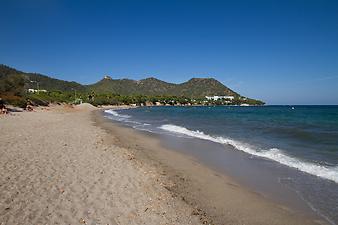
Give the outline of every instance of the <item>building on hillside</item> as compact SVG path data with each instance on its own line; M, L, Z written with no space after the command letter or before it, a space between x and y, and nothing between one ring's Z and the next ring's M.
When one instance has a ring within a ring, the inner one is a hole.
M47 92L47 90L41 89L28 89L27 91L30 93L34 93L45 92L43 93Z
M211 100L215 101L224 99L225 100L233 100L234 98L234 96L205 96L205 97L207 100Z

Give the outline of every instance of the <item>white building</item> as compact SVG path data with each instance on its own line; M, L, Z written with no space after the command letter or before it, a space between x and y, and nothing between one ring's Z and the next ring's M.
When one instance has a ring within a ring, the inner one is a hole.
M47 92L47 90L41 89L37 90L39 89L28 89L28 92L31 93L45 92Z
M205 96L207 100L214 100L215 101L223 99L232 100L234 99L234 96Z

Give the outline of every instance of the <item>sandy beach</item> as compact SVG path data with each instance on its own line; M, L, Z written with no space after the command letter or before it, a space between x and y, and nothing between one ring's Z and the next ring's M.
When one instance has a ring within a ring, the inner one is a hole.
M199 224L199 217L190 215L192 210L186 203L172 197L171 193L161 183L156 172L146 165L137 162L127 149L120 148L114 145L109 145L104 141L107 137L107 133L93 125L90 119L91 106L76 109L57 107L48 111L24 112L0 118L0 146L0 224L143 224Z
M207 168L192 158L164 148L155 138L115 124L102 117L101 112L89 104L75 107L56 106L33 112L24 112L0 117L0 224L202 224L325 224L325 222L306 215L301 215L286 207L272 202L260 195L238 184L232 179Z

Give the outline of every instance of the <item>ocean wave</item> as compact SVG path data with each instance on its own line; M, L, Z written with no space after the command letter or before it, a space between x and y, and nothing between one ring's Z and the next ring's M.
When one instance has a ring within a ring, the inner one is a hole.
M170 124L166 124L159 127L160 129L179 134L182 134L191 137L207 140L214 142L233 146L235 149L257 156L275 161L279 163L299 170L306 173L310 174L333 181L338 183L338 166L333 167L329 167L308 162L305 162L301 160L287 155L281 150L277 148L273 148L265 150L256 149L248 144L244 143L228 138L217 136L212 136L204 133L204 132L196 130L197 131L190 130L184 127L174 125Z
M124 115L120 114L114 110L112 109L107 109L109 110L105 110L104 112L111 115L116 117L119 118L126 119L132 117L128 115Z
M111 109L103 111L108 114L110 115L104 116L107 118L118 121L126 123L130 125L134 128L136 129L140 129L139 127L151 126L149 125L151 124L139 122L134 120L130 119L131 117L130 115L120 114L114 110Z

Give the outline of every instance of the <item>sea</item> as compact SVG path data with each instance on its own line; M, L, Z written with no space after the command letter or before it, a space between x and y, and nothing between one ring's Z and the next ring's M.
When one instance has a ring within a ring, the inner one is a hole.
M338 225L338 106L291 106L204 106L180 107L168 106L144 107L122 110L104 110L105 117L129 127L161 136L164 145L195 157L207 165L236 178L239 182L253 188L258 192L281 203L289 205L303 211L312 212L333 225Z

